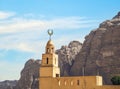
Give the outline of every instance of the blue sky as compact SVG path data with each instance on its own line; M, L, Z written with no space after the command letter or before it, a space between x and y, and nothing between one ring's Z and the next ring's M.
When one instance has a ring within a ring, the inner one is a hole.
M120 9L120 0L0 0L0 81L8 79L10 80L19 79L20 73L26 61L31 58L37 59L41 59L41 54L44 53L45 45L49 38L47 33L47 29L52 29L54 30L54 34L52 38L55 44L56 48L57 49L58 49L63 45L67 45L70 41L77 40L81 42L85 41L84 40L84 37L89 34L90 31L95 29L100 26L98 25L102 22L108 19L110 19L117 14Z

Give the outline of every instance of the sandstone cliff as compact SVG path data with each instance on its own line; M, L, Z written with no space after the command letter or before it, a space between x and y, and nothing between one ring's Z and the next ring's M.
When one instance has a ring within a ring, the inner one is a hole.
M15 88L16 89L38 89L38 82L39 72L40 64L40 60L37 60L31 59L27 61L24 68L21 72L21 76Z
M83 66L85 69L85 75L97 75L98 70L100 72L98 73L104 77L104 81L105 83L110 84L110 78L116 74L120 74L120 11L113 19L104 21L104 22L100 24L99 28L98 28L95 30L91 31L89 35L85 37L85 41L84 42L81 50L78 54L75 59L75 61L71 69L71 75L82 75L82 70Z
M79 53L82 46L82 44L78 41L71 41L68 46L62 46L61 49L57 50L56 53L58 54L59 64L61 75L62 76L68 76L71 74L69 74L71 67L72 66L76 55Z
M0 82L0 89L13 89L16 85L17 81L15 79L14 81L6 80L7 81Z

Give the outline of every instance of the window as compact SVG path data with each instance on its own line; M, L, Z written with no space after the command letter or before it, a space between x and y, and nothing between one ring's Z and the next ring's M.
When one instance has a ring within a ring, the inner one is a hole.
M54 52L54 48L52 48L52 52Z
M78 79L77 81L77 85L80 85L80 83Z
M48 57L46 60L46 64L48 64Z
M65 80L64 84L67 85L67 82Z
M59 77L59 74L56 74L56 77Z
M71 87L73 85L73 81L71 81Z
M60 81L59 79L58 85L60 86Z

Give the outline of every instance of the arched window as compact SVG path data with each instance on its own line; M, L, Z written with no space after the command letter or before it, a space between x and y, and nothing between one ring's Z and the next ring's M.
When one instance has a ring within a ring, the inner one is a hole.
M71 87L73 85L73 81L71 81Z
M64 81L64 84L67 85L67 83L68 82Z
M52 48L52 52L54 52L54 48Z
M48 64L48 57L46 60L46 64Z
M77 85L80 85L80 83L78 79L77 81Z
M59 79L58 83L59 87L61 83Z

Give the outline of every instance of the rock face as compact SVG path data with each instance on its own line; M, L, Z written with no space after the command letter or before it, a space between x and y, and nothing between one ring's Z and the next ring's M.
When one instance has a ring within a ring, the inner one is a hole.
M27 61L24 68L21 72L21 77L16 86L15 89L38 89L38 80L39 74L40 62L42 61L38 60L31 59Z
M55 52L58 54L59 64L61 75L62 76L69 76L70 75L69 71L70 73L71 66L72 66L75 59L75 56L79 53L82 46L83 45L79 42L77 41L74 41L70 42L68 46L62 46L61 49L60 49Z
M82 75L82 70L84 66L85 69L85 75L97 75L98 70L99 72L99 74L103 76L104 80L105 83L110 84L111 84L110 80L112 76L114 76L116 74L120 74L120 11L112 20L108 20L100 24L99 28L98 28L90 33L89 35L85 37L85 41L84 42L81 50L76 57L75 61L71 69L70 74L75 76L76 75Z
M6 80L7 81L0 82L0 89L14 89L14 88L16 85L17 81L16 80L12 81Z

